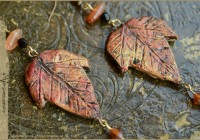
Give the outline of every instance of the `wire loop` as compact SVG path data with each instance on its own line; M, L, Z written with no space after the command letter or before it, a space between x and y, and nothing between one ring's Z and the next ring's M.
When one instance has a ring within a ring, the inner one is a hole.
M10 33L9 29L8 31L6 24L5 26L5 23L0 21L1 25L0 30L2 32L6 32Z
M38 56L38 52L30 46L27 47L28 51L28 55L31 57L35 57Z
M118 19L112 19L114 20L110 20L109 23L110 24L115 27L117 27L121 26L122 22Z
M194 94L196 94L193 90L190 84L185 84L184 87L189 90Z
M109 131L111 128L108 124L106 120L100 119L99 120L100 124L104 127L106 127Z
M85 10L94 10L92 6L90 6L92 5L86 2L85 4L82 4L82 2L77 3L80 5L81 5L82 9Z

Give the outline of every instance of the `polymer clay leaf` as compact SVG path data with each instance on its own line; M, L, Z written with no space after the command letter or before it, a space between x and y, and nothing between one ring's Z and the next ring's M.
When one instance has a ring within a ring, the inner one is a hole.
M91 83L84 70L82 67L89 68L89 63L87 59L81 56L73 54L67 51L63 50L47 50L34 59L32 63L27 67L26 74L26 82L29 88L31 94L36 104L40 108L44 108L46 101L53 103L67 111L68 111L77 115L89 118L99 118L99 106L95 97L94 90Z
M119 65L122 71L123 72L127 71L128 67L132 67L145 73L155 78L159 78L163 80L167 80L171 81L175 83L180 83L181 79L174 57L173 53L169 45L168 40L176 40L178 37L163 20L150 17L141 17L143 18L136 19L134 18L123 24L121 28L112 33L109 38L107 44L107 50L110 55L114 58Z

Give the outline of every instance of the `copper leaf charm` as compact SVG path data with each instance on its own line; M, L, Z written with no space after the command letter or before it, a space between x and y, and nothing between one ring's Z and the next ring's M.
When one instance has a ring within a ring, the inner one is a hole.
M32 96L38 107L43 108L45 105L46 101L53 103L65 110L80 116L91 118L99 118L99 106L95 97L94 90L91 83L84 70L83 67L89 68L89 63L87 59L81 56L73 54L67 51L63 50L49 50L42 53L37 57L33 61L27 68L26 73L26 82L30 90Z
M134 18L123 24L121 28L112 33L111 34L108 40L107 46L107 50L110 55L116 60L120 67L123 72L127 71L129 66L141 71L155 78L159 78L163 80L167 80L171 81L175 83L180 83L181 79L172 51L168 43L168 40L174 40L178 38L177 36L163 20L150 17L141 17L143 18L136 19Z

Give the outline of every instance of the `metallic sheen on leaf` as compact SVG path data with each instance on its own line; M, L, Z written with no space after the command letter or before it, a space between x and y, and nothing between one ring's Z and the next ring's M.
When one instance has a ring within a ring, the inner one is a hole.
M74 54L64 50L47 50L34 59L32 63L27 67L26 74L26 82L30 90L31 95L39 108L44 108L46 101L53 103L67 111L77 115L89 118L99 118L99 106L95 97L94 90L91 83L84 70L83 67L89 68L89 64L88 60L84 57Z
M168 41L175 40L178 38L174 31L162 20L151 17L141 17L143 18L136 19L134 18L122 25L122 27L112 33L111 34L108 40L107 46L107 50L110 55L114 58L119 65L122 71L123 72L127 71L129 67L133 67L138 70L143 72L155 78L159 78L163 80L167 80L176 83L180 83L181 79L174 57L173 53L169 45Z

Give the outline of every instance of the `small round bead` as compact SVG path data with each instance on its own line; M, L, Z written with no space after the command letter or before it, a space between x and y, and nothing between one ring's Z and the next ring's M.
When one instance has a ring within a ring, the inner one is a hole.
M110 18L109 14L106 12L104 12L101 16L101 20L105 22L109 22Z
M26 48L28 45L27 41L23 38L20 38L18 41L18 46L21 48Z

